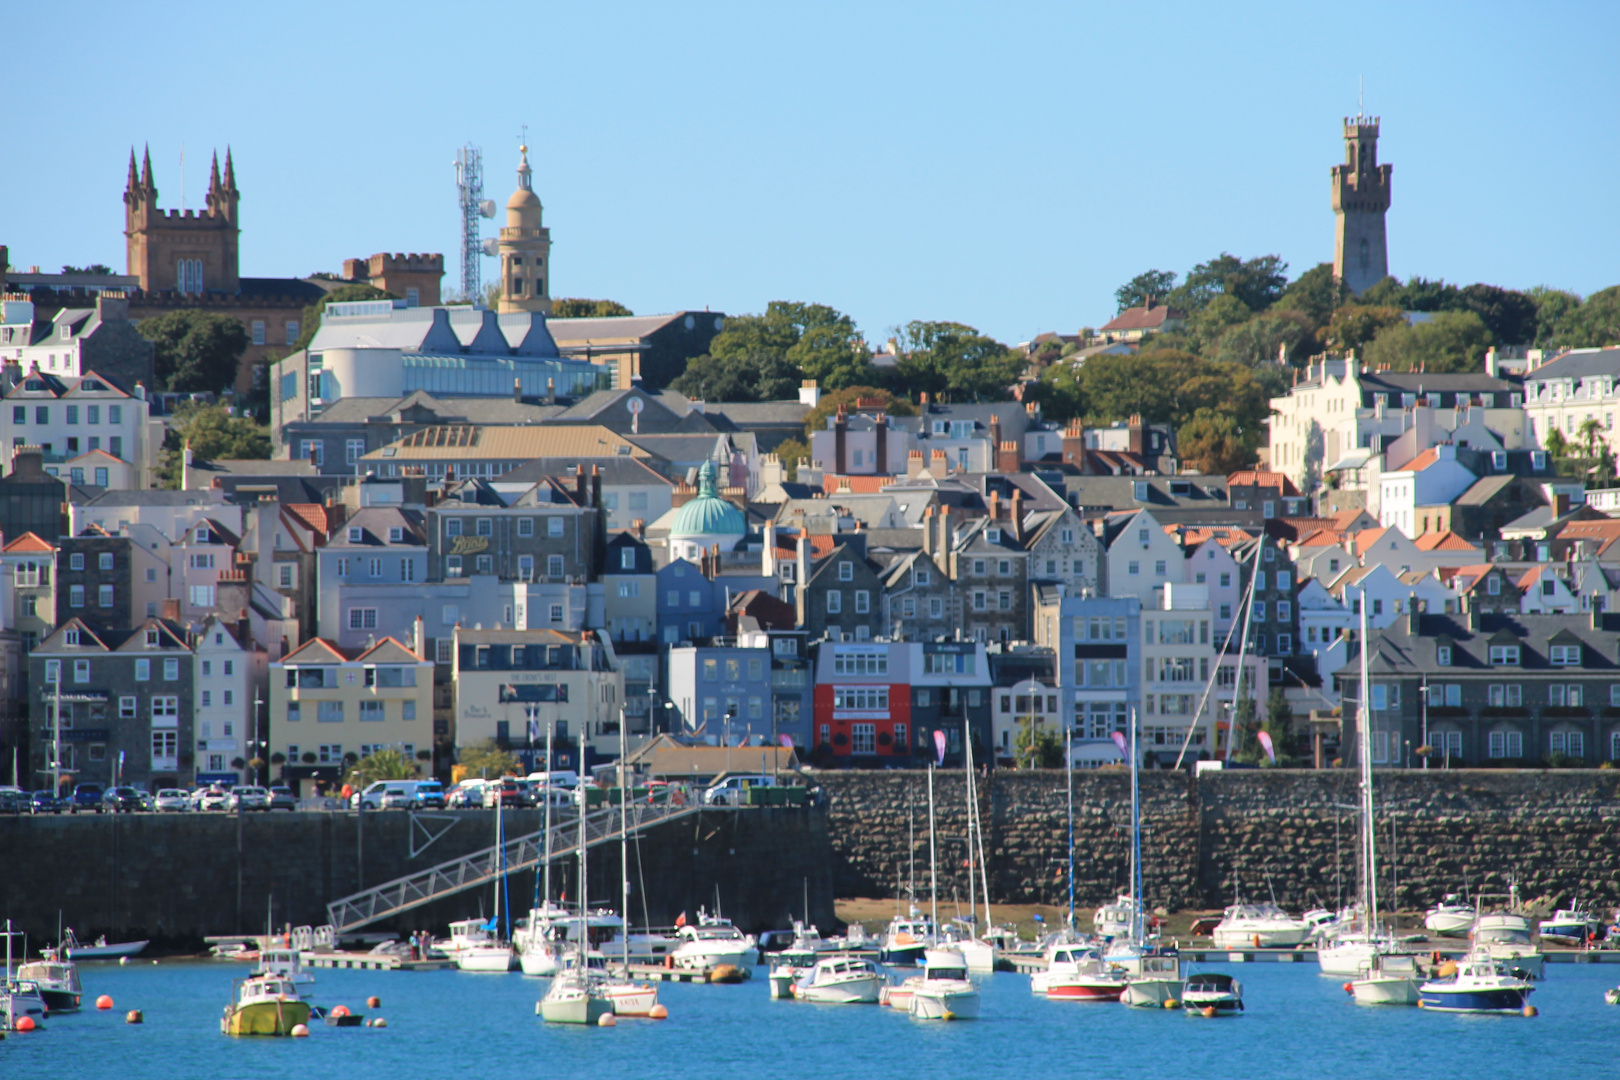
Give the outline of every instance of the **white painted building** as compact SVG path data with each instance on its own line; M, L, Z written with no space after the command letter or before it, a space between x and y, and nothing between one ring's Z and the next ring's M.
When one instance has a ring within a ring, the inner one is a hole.
M247 762L260 755L268 762L268 748L254 745L256 740L267 740L266 709L268 702L268 655L262 647L239 641L240 627L210 616L197 633L193 647L197 659L193 666L197 770L201 772L220 773L234 770L233 761ZM239 771L245 782L254 778L245 767ZM267 768L260 776L269 776Z
M141 488L150 487L154 461L148 447L148 403L143 399L127 394L93 373L77 378L62 378L35 369L31 370L5 394L0 413L0 467L9 473L16 448L27 444L42 447L45 470L52 475L67 477L67 462L89 451L101 450L132 465Z

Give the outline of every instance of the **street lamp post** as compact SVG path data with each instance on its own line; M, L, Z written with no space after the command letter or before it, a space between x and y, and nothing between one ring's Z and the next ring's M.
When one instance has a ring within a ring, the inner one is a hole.
M1428 738L1427 709L1429 689L1425 679L1419 686L1420 697L1421 733L1420 748L1429 748ZM1428 766L1428 756L1426 753L1423 757L1422 769L1426 771Z
M261 744L261 727L260 714L262 702L261 691L256 684L253 705L253 726L252 741L250 746L252 761L258 761L262 764L253 767L255 785L262 786L264 765L263 760L260 756Z

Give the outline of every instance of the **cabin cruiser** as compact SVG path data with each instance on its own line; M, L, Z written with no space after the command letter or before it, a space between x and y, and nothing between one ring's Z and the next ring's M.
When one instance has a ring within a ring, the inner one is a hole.
M952 948L930 948L925 953L922 977L905 980L912 985L908 1008L911 1016L918 1019L977 1019L980 1012L980 992L968 978L966 964L959 950Z
M1425 927L1431 932L1444 937L1466 937L1473 926L1476 913L1474 907L1455 894L1446 894L1439 903L1428 909L1425 918Z
M1542 939L1556 941L1564 944L1583 945L1603 936L1604 924L1591 910L1577 902L1572 908L1556 910L1552 917L1538 921L1538 930Z
M1126 975L1126 985L1120 1000L1129 1006L1162 1008L1181 999L1184 986L1179 955L1173 951L1144 954L1140 959L1137 971Z
M1505 972L1502 963L1494 958L1488 949L1476 948L1457 964L1455 974L1425 982L1419 988L1419 1006L1430 1011L1477 1013L1515 1013L1524 1011L1533 988L1528 980Z
M1134 899L1129 893L1120 893L1114 902L1102 906L1096 909L1093 918L1094 933L1105 940L1129 934L1135 925L1137 913Z
M802 1001L826 1004L876 1004L885 980L882 971L871 961L841 954L817 960L813 967L793 984L792 995Z
M1048 950L1048 968L1031 976L1031 992L1044 995L1051 1000L1068 1000L1086 1002L1115 1001L1120 999L1126 987L1125 972L1106 964L1097 948L1081 945L1057 945Z
M798 920L793 920L794 937L791 944L779 954L781 962L796 967L808 967L814 964L819 956L834 951L842 951L834 941L822 937L814 925L807 926Z
M890 965L915 965L922 961L926 950L937 939L937 930L932 920L912 906L908 917L897 916L890 921L881 939L880 948L880 961Z
M1471 934L1475 949L1483 949L1493 960L1503 964L1507 972L1533 979L1543 977L1545 957L1533 947L1530 919L1523 912L1519 902L1517 886L1510 886L1507 907L1488 910L1482 905L1476 913Z
M668 953L674 966L692 970L708 970L723 964L733 965L747 972L758 960L758 950L754 939L741 933L730 921L716 916L707 916L700 912L699 923L679 926L677 930L678 946Z
M494 940L493 925L490 921L479 918L454 921L449 924L450 933L448 938L434 940L432 947L441 952L452 961L458 960L462 952L477 947L486 946Z
M1311 935L1311 928L1304 920L1291 917L1274 903L1240 903L1226 907L1223 918L1213 931L1214 944L1218 949L1237 950L1252 948L1291 948L1304 943Z

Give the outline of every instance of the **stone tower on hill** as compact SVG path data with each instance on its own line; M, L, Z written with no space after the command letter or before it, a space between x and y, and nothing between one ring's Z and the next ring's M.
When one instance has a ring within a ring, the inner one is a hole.
M231 155L228 149L223 176L215 153L204 210L161 210L158 205L158 192L154 182L149 151L145 153L139 174L132 148L125 196L127 273L137 278L144 292L168 290L191 297L211 293L237 294L240 289L239 262L239 198Z
M499 231L498 245L501 295L498 304L498 312L539 312L550 315L552 308L548 287L550 238L548 229L542 225L542 203L532 189L532 174L527 158L527 147L523 145L521 163L518 169L518 186L508 200L506 224Z
M1388 275L1385 216L1391 200L1391 166L1377 162L1378 117L1359 116L1344 119L1345 163L1332 168L1332 203L1336 218L1334 274L1353 293L1358 294Z

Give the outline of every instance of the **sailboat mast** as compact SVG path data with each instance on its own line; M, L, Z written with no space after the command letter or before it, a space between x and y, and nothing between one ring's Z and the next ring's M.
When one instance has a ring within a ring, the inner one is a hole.
M1249 591L1244 604L1243 630L1240 638L1237 670L1235 674L1234 696L1231 721L1229 725L1227 745L1227 760L1231 759L1235 746L1237 719L1243 692L1247 643L1249 638L1253 609L1253 602L1260 569L1261 552L1264 547L1264 539L1257 539L1254 557L1250 575ZM1215 741L1218 749L1218 730Z
M1074 835L1073 721L1071 716L1067 729L1065 746L1067 813L1067 846L1068 900L1067 925L1070 931L1076 930L1075 910Z
M550 890L552 803L552 782L551 767L553 760L553 751L552 738L555 725L553 721L548 726L546 740L546 771L545 804L543 812L543 881L544 895L543 902L538 906L542 913L549 908Z
M1360 726L1360 741L1363 823L1362 845L1365 870L1364 888L1366 909L1365 917L1368 934L1375 929L1378 898L1375 851L1376 846L1371 749L1371 708L1367 608L1365 593L1363 589L1360 617L1361 641L1360 686L1361 706L1359 710Z
M626 766L627 744L625 708L620 709L620 724L619 793L621 813L621 880L623 964L628 977L630 958L629 940L630 924L629 908L630 892L630 880L628 874L628 814L629 796L627 788L629 778Z
M967 802L967 861L970 896L969 901L970 916L976 917L977 896L974 869L975 858L974 839L974 825L976 800L973 782L973 764L971 742L966 722L964 720L964 745L965 795Z
M1136 712L1133 708L1130 712L1131 793L1132 815L1132 851L1133 939L1140 944L1145 938L1143 885L1140 834L1139 756L1137 747L1138 725Z
M935 764L931 761L928 766L929 853L930 877L930 917L936 933L938 928L937 919L937 868L934 793L934 778Z

